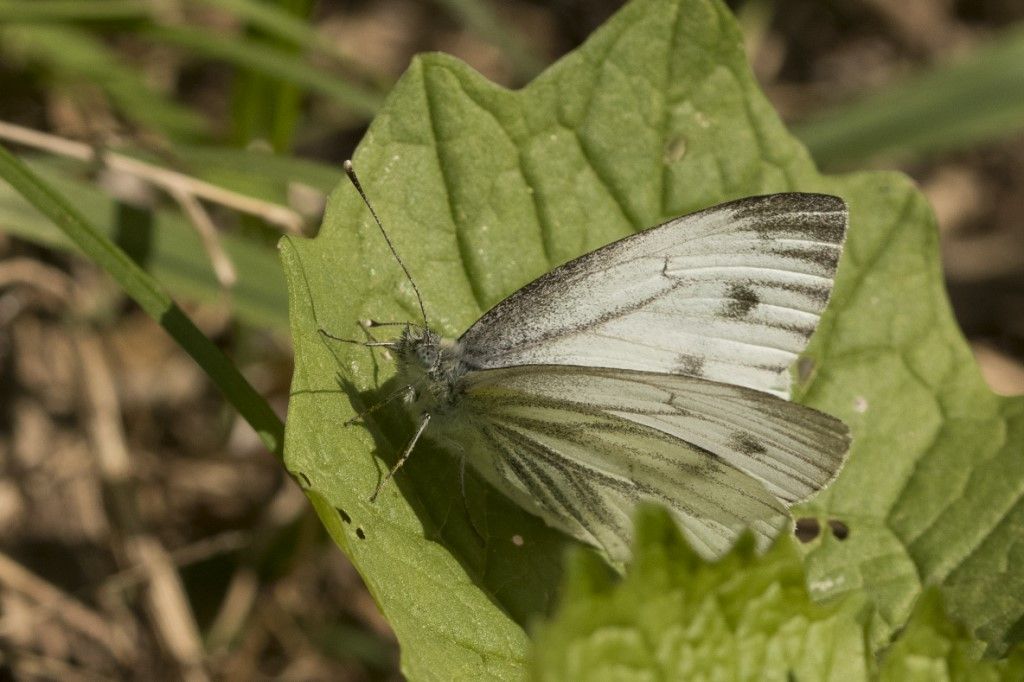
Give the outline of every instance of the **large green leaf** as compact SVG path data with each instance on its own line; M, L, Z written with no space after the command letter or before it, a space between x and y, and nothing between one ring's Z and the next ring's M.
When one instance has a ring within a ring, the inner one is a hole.
M355 161L370 194L423 292L432 327L452 337L500 299L549 268L618 237L702 207L745 195L796 189L837 193L850 204L851 227L833 302L802 368L800 398L848 420L856 436L850 462L834 488L805 509L807 514L846 522L851 536L841 542L829 536L811 546L812 588L823 597L863 587L878 606L885 626L902 624L923 582L943 583L953 613L998 648L1024 612L1020 550L1024 460L1021 456L1024 402L995 398L983 384L948 309L941 281L933 216L911 182L894 173L822 178L761 95L746 65L739 33L729 12L716 0L634 0L577 50L518 92L503 91L454 59L436 54L418 58L399 82L358 150ZM412 678L520 675L525 639L521 626L548 609L558 581L562 539L468 474L463 497L455 458L423 444L375 505L366 499L411 432L411 423L397 408L373 413L366 427L344 427L342 422L387 394L394 364L380 353L326 340L317 330L363 339L358 319L417 320L417 306L410 287L351 188L341 186L333 196L318 240L287 239L281 247L289 284L296 367L287 429L286 464L308 490L329 529L360 571L402 643L404 671Z

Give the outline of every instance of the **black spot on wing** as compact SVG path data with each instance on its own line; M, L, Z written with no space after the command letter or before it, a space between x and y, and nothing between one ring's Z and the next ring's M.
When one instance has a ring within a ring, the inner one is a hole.
M746 284L740 284L734 283L729 285L729 290L727 296L730 300L726 305L724 313L731 318L741 318L745 316L760 303L760 298L750 285Z
M752 457L767 454L767 449L764 444L752 435L746 432L734 432L730 438L731 445L745 455Z
M705 360L703 357L692 354L684 353L677 356L676 361L676 366L677 372L681 374L698 378L702 378Z

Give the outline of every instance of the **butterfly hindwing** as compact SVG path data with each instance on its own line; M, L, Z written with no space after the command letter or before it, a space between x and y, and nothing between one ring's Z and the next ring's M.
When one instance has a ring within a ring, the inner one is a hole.
M848 445L847 427L832 417L761 392L691 377L612 369L549 365L514 367L474 372L468 375L457 421L438 423L440 437L471 445L474 454L467 460L517 502L575 538L602 548L614 562L627 559L633 509L643 499L660 503L671 509L696 547L709 557L723 553L745 526L764 539L772 537L788 504L808 496L830 481L841 464Z
M828 300L846 229L848 211L840 198L818 194L788 193L741 199L685 216L603 247L559 267L517 291L487 312L459 339L464 361L472 370L535 364L582 365L694 376L789 396L788 368L805 347Z

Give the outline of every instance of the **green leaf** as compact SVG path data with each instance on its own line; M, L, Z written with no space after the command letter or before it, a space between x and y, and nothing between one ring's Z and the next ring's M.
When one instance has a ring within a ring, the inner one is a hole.
M1013 681L1024 679L1024 650L1019 647L1005 660L977 660L980 643L972 639L963 627L952 622L945 612L939 591L931 587L922 594L906 627L892 646L886 651L882 661L879 678L883 682L940 682L945 680L966 682Z
M1022 493L1024 489L1024 400L997 399L984 385L950 312L942 285L934 220L923 198L903 175L878 173L822 178L801 145L786 132L749 73L736 24L722 3L712 0L634 0L574 52L518 92L503 91L449 56L418 57L395 88L356 153L356 168L424 295L432 326L450 338L462 333L483 311L532 279L572 257L669 218L733 198L792 189L840 194L850 205L851 226L833 300L803 364L799 398L847 420L856 436L849 463L833 488L802 510L825 521L836 517L851 529L845 542L829 536L813 544L809 563L816 596L864 589L880 610L879 638L905 621L924 580L941 583L955 615L998 648L1024 614ZM521 675L525 622L551 608L562 550L561 538L467 473L465 500L460 492L458 462L437 448L421 446L374 506L366 498L411 433L411 423L398 407L371 414L365 426L343 427L344 421L389 393L394 366L385 356L351 344L327 343L317 329L352 339L364 338L358 319L417 320L414 293L352 189L342 185L332 196L320 237L315 241L287 240L283 243L296 362L286 438L286 465L309 489L323 518L360 571L402 643L404 671L412 678Z
M568 593L555 618L536 633L532 674L535 680L781 680L867 680L872 658L867 644L864 601L851 595L826 605L815 604L806 589L801 555L790 535L781 537L765 555L757 557L751 537L745 537L722 559L712 564L700 558L686 543L670 517L662 509L644 509L638 514L633 563L621 583L593 586L591 557L577 558L567 577Z

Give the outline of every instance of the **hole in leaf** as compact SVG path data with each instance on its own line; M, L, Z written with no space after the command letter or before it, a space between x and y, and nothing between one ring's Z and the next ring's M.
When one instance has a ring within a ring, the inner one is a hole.
M794 533L798 540L804 543L808 543L815 539L820 535L821 529L819 521L815 518L807 517L796 519Z
M362 528L361 527L357 527L356 532L357 537L362 540L366 538L366 536Z
M838 540L842 541L848 538L850 533L849 528L845 523L835 519L829 519L828 524L834 537Z
M340 508L335 508L341 518L346 524L350 524L352 519L344 510Z

